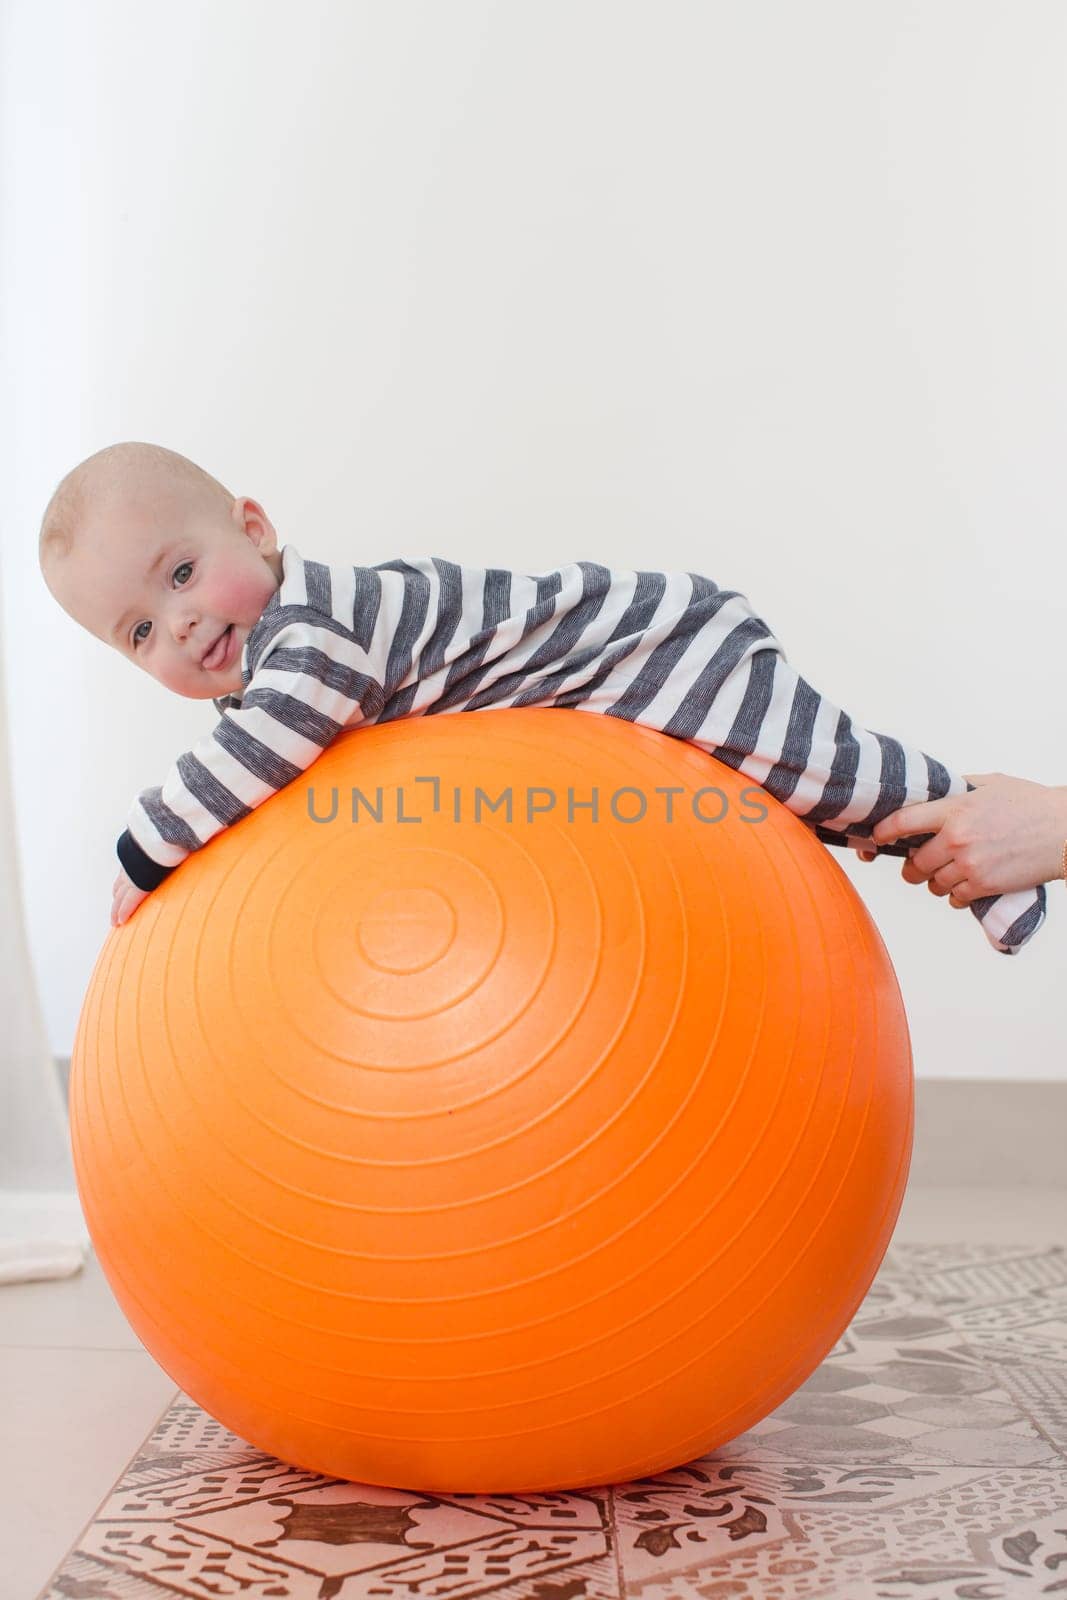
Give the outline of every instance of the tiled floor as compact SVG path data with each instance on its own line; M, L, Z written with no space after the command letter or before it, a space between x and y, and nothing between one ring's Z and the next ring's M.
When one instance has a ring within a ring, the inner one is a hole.
M361 1600L365 1597L492 1595L504 1600L609 1600L626 1593L658 1600L865 1600L865 1596L966 1600L1067 1593L1067 1255L1067 1190L911 1190L889 1256L849 1335L801 1391L743 1440L670 1474L629 1486L531 1497L423 1496L309 1478L252 1452L180 1399L124 1322L95 1263L71 1281L0 1289L0 1499L7 1523L0 1552L0 1600L139 1600L236 1595L286 1600Z

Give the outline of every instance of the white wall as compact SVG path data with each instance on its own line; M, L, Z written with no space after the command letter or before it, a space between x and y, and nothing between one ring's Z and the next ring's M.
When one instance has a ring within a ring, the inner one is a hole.
M55 482L79 458L119 438L167 443L266 505L284 538L327 562L427 553L536 570L570 559L695 569L750 596L804 676L865 724L913 742L957 768L1067 784L1065 449L1067 410L1067 10L1053 0L718 4L547 0L278 4L247 0L146 7L129 0L9 0L3 61L3 622L18 835L34 956L54 1052L69 1053L84 986L108 925L115 842L133 797L213 722L212 706L173 698L69 622L36 570L36 524ZM863 865L835 851L876 915L904 987L920 1074L1063 1078L1067 893L1050 885L1051 923L1017 959L994 955L971 916L900 880L898 861Z

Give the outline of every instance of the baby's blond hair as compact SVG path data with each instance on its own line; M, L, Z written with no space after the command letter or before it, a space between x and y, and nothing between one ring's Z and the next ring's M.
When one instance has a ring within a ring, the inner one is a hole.
M80 525L88 508L102 497L154 480L171 490L184 488L195 497L214 502L220 509L229 510L235 497L217 480L185 456L161 446L138 441L124 441L105 447L79 463L59 482L43 514L39 536L39 562L43 570L48 559L65 556L73 546Z

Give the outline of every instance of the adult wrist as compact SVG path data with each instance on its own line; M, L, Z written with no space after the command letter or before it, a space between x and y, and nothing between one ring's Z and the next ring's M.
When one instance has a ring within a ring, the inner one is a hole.
M1067 785L1056 786L1057 795L1061 801L1058 832L1060 845L1060 854L1058 868L1058 876L1062 878L1067 882Z

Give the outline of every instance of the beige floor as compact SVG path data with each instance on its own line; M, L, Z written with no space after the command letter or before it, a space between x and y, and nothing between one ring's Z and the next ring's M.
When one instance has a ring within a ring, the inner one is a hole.
M144 1351L115 1304L94 1259L83 1273L67 1281L0 1288L0 1403L4 1448L0 1453L0 1503L4 1509L0 1600L34 1600L173 1396L175 1387ZM1067 1190L915 1189L909 1192L896 1234L897 1241L1067 1245Z

